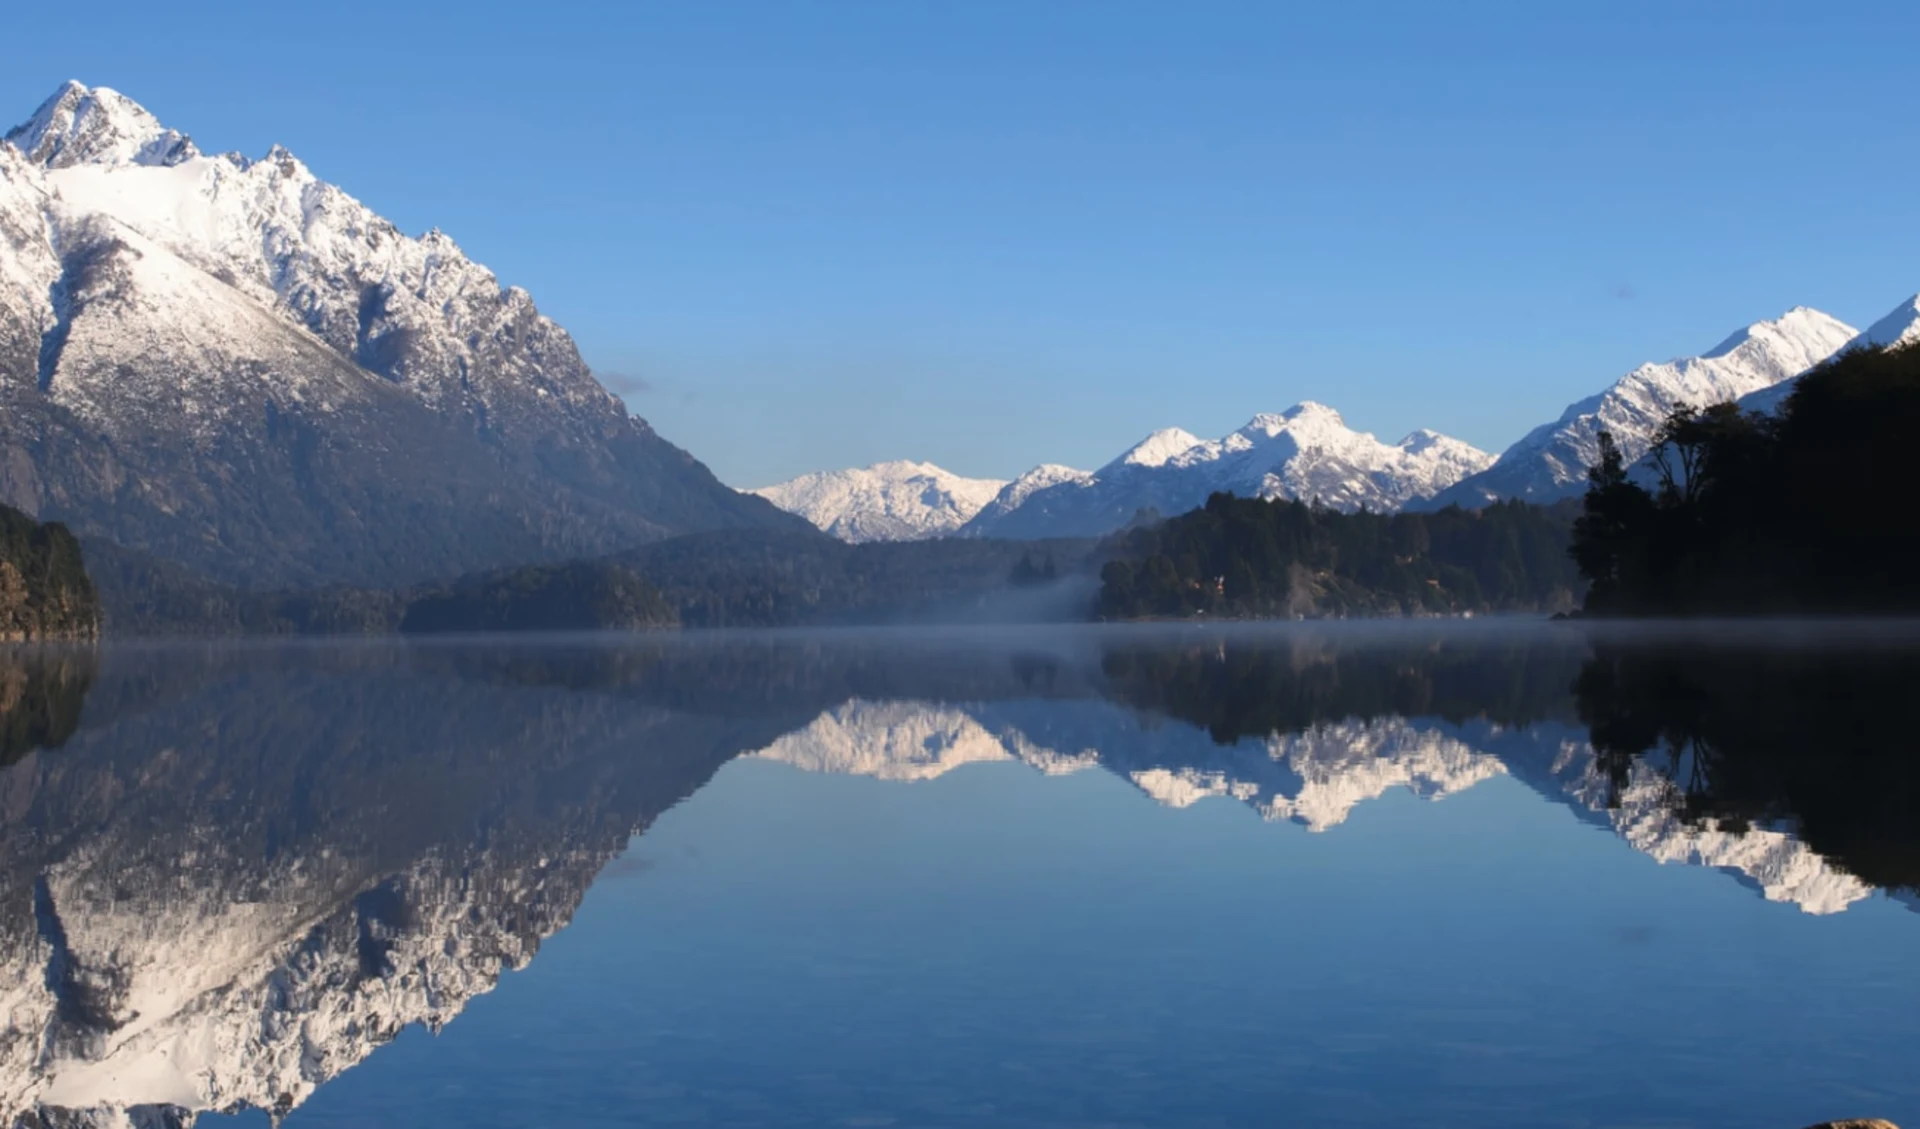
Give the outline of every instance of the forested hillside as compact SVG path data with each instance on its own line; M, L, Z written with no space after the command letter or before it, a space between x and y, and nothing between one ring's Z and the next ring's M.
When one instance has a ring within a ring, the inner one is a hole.
M1103 568L1099 612L1106 619L1197 616L1255 618L1360 615L1438 615L1500 611L1557 611L1572 608L1581 581L1565 550L1573 511L1568 505L1545 508L1516 502L1498 503L1475 512L1451 508L1434 513L1348 514L1295 502L1251 500L1216 493L1203 508L1159 524L1119 535L1114 542L1115 558Z
M1920 346L1849 351L1800 377L1777 415L1741 411L1733 404L1679 409L1667 419L1653 453L1654 485L1634 481L1610 436L1605 438L1574 533L1573 553L1591 586L1584 610L1594 615L1853 614L1920 611L1920 588L1912 580L1920 533L1912 519L1920 489L1920 464L1909 445L1920 431Z
M91 638L99 632L100 613L96 594L85 567L79 542L61 523L40 523L17 510L0 504L0 641Z

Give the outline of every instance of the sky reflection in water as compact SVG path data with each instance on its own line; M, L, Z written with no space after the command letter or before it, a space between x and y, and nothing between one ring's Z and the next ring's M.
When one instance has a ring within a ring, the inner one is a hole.
M12 1111L79 1112L85 1124L163 1124L196 1109L277 1106L299 1125L719 1124L770 1125L1785 1125L1850 1114L1920 1119L1920 984L1913 978L1913 783L1892 694L1914 659L1897 641L1815 650L1588 639L1562 627L1451 627L1384 631L865 635L355 647L129 649L50 662L16 655L4 774L7 1036L0 1089Z

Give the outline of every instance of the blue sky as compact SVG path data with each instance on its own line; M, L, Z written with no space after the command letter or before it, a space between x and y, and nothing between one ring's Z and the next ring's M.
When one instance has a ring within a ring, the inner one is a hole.
M1092 466L1162 425L1214 435L1309 397L1388 439L1429 426L1496 450L1640 361L1702 351L1742 324L1806 303L1862 326L1920 287L1919 162L1912 77L1920 4L1452 4L711 1L695 3L88 5L84 22L54 4L13 12L0 103L18 121L65 78L121 89L208 148L260 153L276 141L410 231L440 226L574 333L589 361L626 389L633 408L738 486L886 458L926 458L966 474L1012 475L1041 460Z

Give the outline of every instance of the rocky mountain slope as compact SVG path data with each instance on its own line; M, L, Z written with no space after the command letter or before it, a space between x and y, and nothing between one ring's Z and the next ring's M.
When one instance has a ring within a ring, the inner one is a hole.
M1817 310L1799 306L1774 320L1757 322L1735 333L1704 355L1642 365L1601 392L1569 406L1558 420L1538 427L1501 454L1495 464L1420 503L1425 509L1457 504L1473 508L1504 497L1547 503L1584 492L1586 470L1597 459L1599 431L1609 430L1629 463L1640 458L1651 447L1653 435L1672 409L1682 404L1704 405L1739 398L1783 382L1834 354L1856 337L1857 330Z
M781 509L804 518L832 536L848 542L917 540L948 535L962 526L1009 485L1005 480L965 478L926 462L893 461L856 469L815 473L747 492L766 498Z
M1013 483L961 530L967 536L1024 538L1100 535L1120 528L1145 508L1172 515L1200 507L1211 493L1223 491L1246 497L1316 500L1339 510L1392 510L1431 495L1488 466L1492 456L1458 440L1422 429L1391 445L1350 428L1336 411L1318 403L1304 402L1282 413L1259 415L1242 428L1218 440L1202 440L1178 428L1154 433L1091 475L1046 466Z
M263 585L334 581L392 583L498 565L597 553L688 530L796 525L765 502L727 489L687 453L662 440L593 378L568 334L438 231L411 238L277 146L261 158L207 154L123 95L68 83L0 144L0 501L227 580Z

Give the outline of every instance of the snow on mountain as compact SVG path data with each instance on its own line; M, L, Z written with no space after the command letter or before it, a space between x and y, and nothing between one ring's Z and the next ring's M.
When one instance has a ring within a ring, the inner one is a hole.
M1122 466L1161 467L1187 452L1203 445L1203 441L1183 429L1169 428L1156 431L1114 460L1114 464Z
M1333 408L1305 401L1283 413L1258 415L1242 428L1218 440L1201 440L1177 428L1156 432L1092 474L1066 476L1051 484L1029 483L1023 496L998 498L963 529L966 535L1025 538L1100 535L1121 527L1143 508L1171 515L1197 508L1215 491L1269 499L1315 500L1340 510L1393 510L1435 493L1490 464L1492 457L1458 440L1422 429L1391 445L1349 428Z
M675 532L746 525L791 528L792 518L717 483L702 465L660 439L594 379L567 333L437 230L412 238L276 146L260 159L208 154L120 93L67 83L0 147L0 500L101 537L251 585L334 580L384 583L621 547Z
M980 524L994 523L1016 510L1035 493L1057 487L1066 486L1089 487L1096 481L1094 473L1058 464L1043 464L1026 472L1008 484L971 519Z
M1855 348L1907 345L1920 340L1920 295L1914 295L1848 342L1836 353ZM1737 402L1746 411L1774 412L1790 393L1796 381L1796 377L1742 397Z
M200 154L188 136L163 126L151 113L116 91L105 88L90 89L70 80L40 107L28 121L8 132L4 139L18 148L33 163L48 168L65 168L88 163L162 166L175 164Z
M1920 293L1901 303L1887 315L1874 323L1846 347L1878 347L1904 345L1920 339Z
M807 474L780 484L747 491L765 498L784 510L802 516L824 531L846 542L917 540L953 533L1010 484L1004 480L964 478L927 462L892 461L863 468Z
M1437 508L1454 503L1473 508L1504 497L1547 503L1584 491L1586 470L1598 459L1598 432L1609 430L1630 464L1649 451L1654 433L1672 409L1684 403L1699 406L1740 398L1786 380L1827 359L1855 338L1857 330L1817 310L1797 306L1776 320L1757 322L1735 333L1704 355L1641 365L1602 392L1569 406L1558 420L1535 429L1501 454L1493 465L1420 503L1419 508Z

